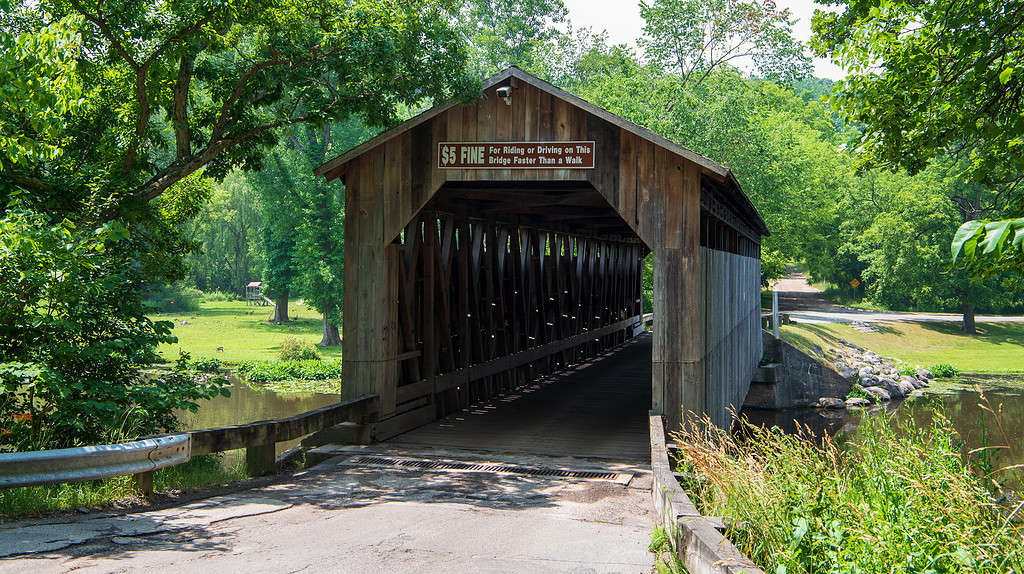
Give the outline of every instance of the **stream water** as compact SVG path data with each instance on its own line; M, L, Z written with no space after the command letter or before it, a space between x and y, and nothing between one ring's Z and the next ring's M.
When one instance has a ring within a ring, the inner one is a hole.
M201 403L197 412L179 411L178 417L182 424L182 430L194 430L242 424L266 420L284 418L338 402L341 396L334 394L299 393L278 394L272 391L254 389L232 374L228 377L231 382L231 393L229 397L219 397ZM278 455L295 445L298 441L277 443ZM226 457L226 462L233 462L241 453Z
M999 466L1024 464L1024 375L974 375L959 377L955 379L935 381L921 396L903 401L895 401L865 412L878 413L883 410L891 416L904 419L911 418L919 425L927 425L936 410L951 421L969 449L984 446L1006 445L1010 448L1000 450L997 460ZM775 424L787 430L795 430L797 422L819 434L852 433L855 440L858 423L864 412L815 409L795 409L779 411L765 411L750 409L742 412L754 424ZM985 410L982 405L988 406L997 416Z

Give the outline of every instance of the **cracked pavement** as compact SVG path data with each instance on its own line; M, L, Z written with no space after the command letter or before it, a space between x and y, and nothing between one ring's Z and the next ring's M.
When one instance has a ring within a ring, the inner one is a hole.
M351 466L348 460L357 454L400 454L394 447L351 448L311 469L266 486L202 500L174 508L119 515L11 523L0 528L0 573L99 572L205 572L254 574L264 572L523 572L638 573L651 571L653 557L646 551L653 520L649 475L640 469L617 466L613 470L636 473L627 486L606 481L478 472L430 472L419 470ZM600 461L553 456L498 456L500 462L558 468L613 469ZM495 460L490 454L464 452L405 453L405 455L448 460Z

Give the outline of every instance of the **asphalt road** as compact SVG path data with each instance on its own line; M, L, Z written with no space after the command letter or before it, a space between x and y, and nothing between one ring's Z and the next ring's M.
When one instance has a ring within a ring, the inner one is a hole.
M344 453L308 471L272 485L168 509L117 516L79 516L61 520L13 523L0 528L0 573L212 572L218 574L245 574L299 572L365 573L494 572L650 573L654 563L646 549L653 524L649 475L639 471L628 483L479 472L425 472L420 470L376 468L350 464L354 453ZM563 468L595 467L593 460L522 457L513 462ZM433 452L431 458L467 460L481 456L471 453ZM384 444L370 452L395 456Z
M846 308L829 302L823 295L821 291L808 284L805 277L799 273L792 273L775 283L775 288L779 293L780 311L788 314L793 321L804 323L832 323L914 321L919 322L958 322L962 320L961 314L878 311L870 311ZM1006 316L976 315L976 322L1024 322L1024 316Z

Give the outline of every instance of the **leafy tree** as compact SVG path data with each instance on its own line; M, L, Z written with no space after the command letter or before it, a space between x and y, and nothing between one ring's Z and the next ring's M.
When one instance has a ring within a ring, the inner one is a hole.
M296 234L297 238L295 257L299 283L306 303L321 313L323 320L323 334L320 346L341 346L339 330L343 313L344 241L344 194L341 186L312 176L312 169L328 160L334 143L340 149L348 149L373 134L360 123L355 121L335 126L327 126L319 134L308 129L302 139L293 133L290 139L290 166L298 168L293 177L296 186L293 191L303 200L302 218Z
M989 0L972 1L936 0L930 2L894 1L828 0L821 3L840 9L837 13L817 11L813 20L814 38L811 44L819 56L831 56L850 73L838 83L834 102L847 118L864 126L861 145L867 157L876 164L903 167L913 174L926 168L931 159L944 154L971 160L971 179L984 183L1016 178L1024 169L1024 117L1020 116L1024 101L1024 12L1018 3Z
M602 87L610 78L631 76L640 73L641 65L633 49L625 45L608 45L607 32L595 33L588 28L571 30L558 38L543 54L535 72L549 81L574 93L606 93Z
M948 238L962 222L984 209L1000 210L1003 195L987 187L968 182L961 165L945 158L934 162L925 170L913 176L903 171L869 170L852 180L844 192L836 197L841 215L832 231L826 230L818 247L805 246L804 251L813 273L819 278L827 277L849 296L863 295L873 302L891 309L958 311L963 312L963 331L973 334L975 309L999 312L1020 308L1019 300L1001 290L998 278L978 280L961 268L950 266L948 258ZM848 287L846 282L856 277L864 284L859 292Z
M473 67L483 75L489 75L513 65L526 70L536 70L547 47L561 36L561 31L555 26L566 21L567 11L562 0L466 0L460 13L461 24L469 40L469 48Z
M249 176L250 181L262 199L265 253L264 282L279 298L283 296L286 306L289 290L301 291L306 303L324 316L323 346L335 346L341 343L338 327L341 321L344 265L344 194L341 186L313 176L313 170L339 151L351 148L373 135L373 131L356 119L314 129L311 125L302 130L292 130L270 153L264 169Z
M1014 189L1024 177L1024 39L1024 12L1019 4L988 0L972 2L937 0L933 2L830 0L822 3L840 8L839 13L815 13L813 49L820 55L833 57L851 73L838 86L834 104L848 119L865 125L860 145L867 163L905 168L913 174L924 169L933 158L948 155L970 163L969 178L976 183ZM1020 251L1024 236L1016 243L1018 224L1012 219L992 221L976 215L959 229L951 245L954 259L963 254L975 276L989 276L1005 269L1022 269ZM978 244L984 245L980 254L974 251Z
M166 381L139 375L136 364L148 360L156 343L173 342L170 322L151 322L139 294L150 282L160 262L141 258L138 253L157 248L162 235L149 231L146 226L160 227L160 221L137 221L131 230L115 221L95 227L81 228L67 219L57 221L23 208L14 201L0 219L0 387L0 450L27 450L103 443L176 428L175 409L196 409L196 401L226 393L226 381L175 374Z
M28 155L3 151L5 175L23 189L51 198L101 190L116 197L110 208L115 215L122 200L155 198L180 179L205 167L208 176L221 177L234 168L258 168L265 149L276 141L275 128L362 115L372 124L386 124L394 118L396 104L463 93L471 85L464 74L465 50L446 7L441 2L348 1L323 0L298 4L280 1L197 2L150 5L133 1L56 0L39 3L25 0L6 19L5 26L27 37L47 37L47 23L54 20L76 26L81 46L76 61L59 68L64 75L74 75L82 97L71 115L49 107L51 113L5 122L22 148L59 149L62 153ZM59 104L71 98L44 95L36 99ZM13 67L3 80L21 73Z
M214 187L210 201L185 229L184 234L202 247L185 257L192 285L203 291L219 291L244 295L244 285L259 276L258 261L261 251L258 237L262 228L262 219L257 195L241 174L231 173L222 184Z
M679 73L682 83L700 84L716 69L750 60L760 76L785 83L807 76L811 70L809 57L805 54L803 45L792 37L792 25L788 9L778 10L773 1L745 0L642 0L640 4L641 15L645 20L644 35L639 41L650 60Z
M284 144L280 144L268 154L269 160L262 170L247 174L247 181L257 195L261 216L261 227L259 236L262 258L262 273L263 291L274 299L274 309L269 321L280 324L289 321L288 306L291 292L295 289L298 275L295 259L296 239L295 235L302 212L302 201L296 194L287 162L280 156L280 150Z
M310 188L303 221L298 231L299 239L296 250L296 256L305 303L321 313L323 320L323 334L320 346L339 346L342 342L339 332L342 316L344 265L343 194L339 188L324 181Z
M765 241L763 257L780 264L763 266L766 280L783 275L785 268L781 261L802 258L802 245L812 241L836 222L834 188L854 175L835 149L843 134L837 134L828 109L818 101L808 103L788 90L768 82L746 79L729 68L711 74L700 84L684 82L678 74L638 63L620 48L593 49L587 55L590 62L601 62L578 87L580 94L601 106L730 166L773 232ZM638 93L646 94L644 98L634 97Z
M41 424L20 448L93 442L104 436L130 436L171 424L174 409L219 391L202 383L164 385L140 377L137 368L157 343L170 341L170 324L148 321L142 300L150 286L183 278L183 257L195 246L182 232L211 195L203 176L219 180L234 168L256 169L284 126L317 125L357 115L375 126L390 123L399 106L466 93L474 84L465 73L466 52L447 1L323 0L301 3L238 0L148 4L129 0L18 0L0 13L0 222L0 350L5 410Z

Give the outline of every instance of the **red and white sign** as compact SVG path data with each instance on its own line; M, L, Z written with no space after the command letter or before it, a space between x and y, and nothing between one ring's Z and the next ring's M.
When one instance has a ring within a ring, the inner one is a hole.
M559 141L557 142L439 142L438 147L438 169L592 169L595 165L596 145L594 141Z

